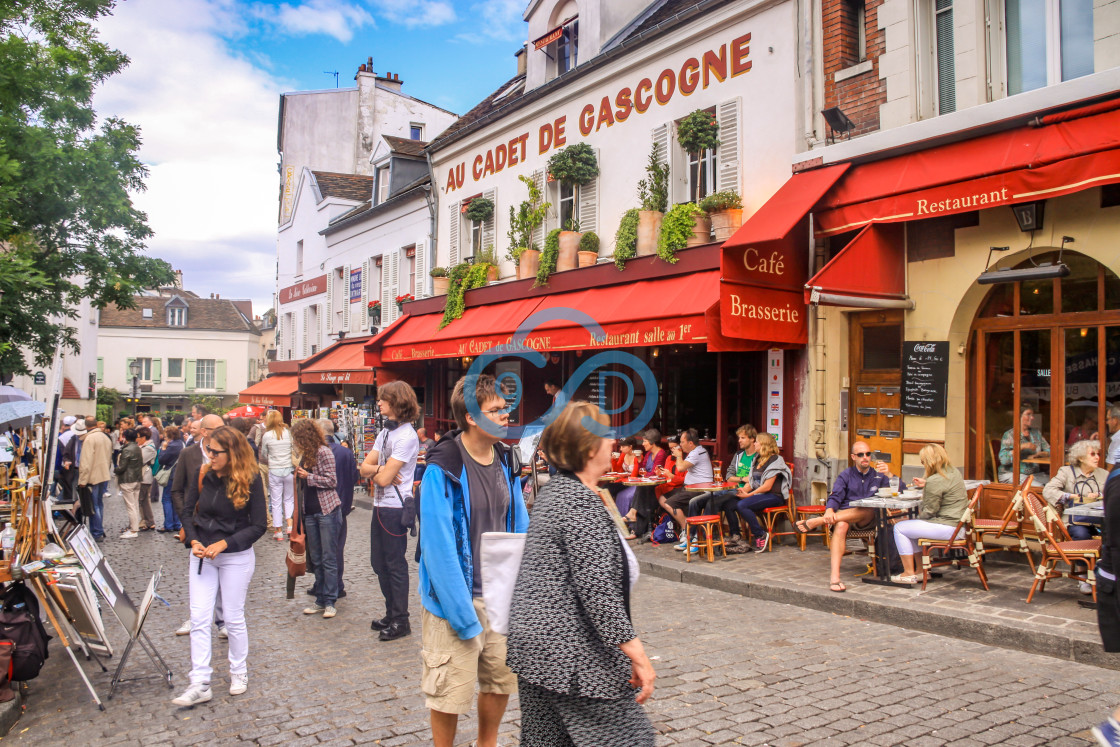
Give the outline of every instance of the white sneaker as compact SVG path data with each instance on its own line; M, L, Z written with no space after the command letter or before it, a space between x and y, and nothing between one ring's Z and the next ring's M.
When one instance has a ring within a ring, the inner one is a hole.
M212 691L208 685L192 684L183 694L172 700L173 704L186 707L195 705L210 701L212 698Z
M303 609L303 614L307 615L311 615L318 614L324 612L325 608L317 605L314 605Z
M139 536L137 532L134 532L130 530L126 530L126 531L120 534L118 538L125 539L136 538Z
M1093 592L1092 585L1087 582L1082 581L1084 582L1080 582L1079 589L1081 594L1091 595Z
M326 619L333 618L337 613L335 607L331 605L327 605L323 613L323 618Z
M218 637L222 639L228 639L228 632L226 626L220 626L218 629Z
M178 636L182 636L189 635L191 631L191 622L188 618L175 632L174 635Z
M687 547L686 541L681 541L680 543L674 546L674 549L678 551L684 551Z
M247 674L231 674L231 681L229 691L230 695L233 696L239 695L245 693L247 689L248 678Z

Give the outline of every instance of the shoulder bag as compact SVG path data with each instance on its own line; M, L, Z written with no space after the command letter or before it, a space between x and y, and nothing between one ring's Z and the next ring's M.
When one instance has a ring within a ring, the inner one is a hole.
M491 630L502 635L508 635L510 606L523 555L526 537L526 533L492 532L485 532L481 535L480 568L482 579L482 592L487 616Z
M295 479L295 502L292 527L289 536L289 546L287 550L285 560L289 577L293 578L305 575L306 571L306 541L302 516L302 493L298 479Z

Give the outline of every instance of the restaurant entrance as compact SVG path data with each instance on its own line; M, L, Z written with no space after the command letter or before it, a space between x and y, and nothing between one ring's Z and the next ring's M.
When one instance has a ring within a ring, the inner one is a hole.
M1066 462L1067 449L1078 440L1095 437L1107 448L1106 409L1120 400L1120 278L1107 267L1086 256L1066 251L1062 261L1072 269L1066 278L1014 282L994 286L981 305L970 334L969 361L969 477L1019 483L1030 473L1039 484ZM1033 264L1058 261L1057 252L1034 257Z
M852 420L849 430L848 454L856 441L866 441L873 451L889 456L890 469L896 474L900 474L902 463L902 420L900 408L902 343L903 339L903 314L901 310L882 310L852 314L849 319L850 362L852 399L850 410Z

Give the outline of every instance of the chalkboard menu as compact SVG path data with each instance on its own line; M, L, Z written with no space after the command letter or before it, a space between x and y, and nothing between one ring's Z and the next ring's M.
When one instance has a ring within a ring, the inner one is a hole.
M947 410L947 400L949 353L949 341L904 341L903 346L903 379L901 409L904 414L933 417L945 417Z

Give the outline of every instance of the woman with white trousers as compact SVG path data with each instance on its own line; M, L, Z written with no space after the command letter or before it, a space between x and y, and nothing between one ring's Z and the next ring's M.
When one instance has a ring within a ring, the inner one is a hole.
M894 525L893 531L897 549L903 563L904 573L891 578L896 582L915 583L922 581L922 575L916 571L921 552L917 539L949 540L969 503L967 493L961 474L951 464L946 450L940 444L930 444L920 449L919 458L924 468L924 478L915 478L914 484L923 490L918 519L900 521Z
M197 480L190 480L184 496L183 526L186 545L190 548L189 583L191 622L191 659L190 684L186 691L172 701L177 706L191 706L211 700L211 626L216 598L220 589L228 637L228 655L230 667L230 695L239 695L247 690L248 634L244 608L247 590L255 569L255 555L252 546L266 531L266 510L263 485L251 448L243 435L232 427L225 426L215 429L202 445L211 460L202 466Z
M270 410L266 417L264 434L261 441L259 458L261 463L267 465L269 476L269 494L274 537L277 541L282 541L285 533L290 533L294 506L294 466L292 456L292 439L289 429L284 422L281 412L277 410ZM280 523L282 516L285 522L283 527Z

